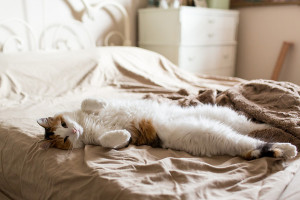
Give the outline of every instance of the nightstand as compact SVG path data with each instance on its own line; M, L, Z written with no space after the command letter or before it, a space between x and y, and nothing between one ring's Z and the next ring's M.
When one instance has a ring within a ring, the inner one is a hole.
M181 68L196 73L227 76L234 76L235 68L235 60L237 40L236 42L238 19L239 15L238 11L190 7L183 6L178 9L170 9L148 8L139 10L139 46L143 48L157 52L163 55Z

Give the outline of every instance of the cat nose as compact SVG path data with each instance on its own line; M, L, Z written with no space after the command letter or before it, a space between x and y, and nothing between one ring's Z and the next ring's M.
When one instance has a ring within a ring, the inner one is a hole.
M77 131L74 127L72 130L72 131L74 134L78 132Z

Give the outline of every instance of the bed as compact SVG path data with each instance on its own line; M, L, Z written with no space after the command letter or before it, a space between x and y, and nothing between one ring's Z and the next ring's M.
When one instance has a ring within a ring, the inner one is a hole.
M39 142L43 137L43 129L35 121L41 117L50 116L61 111L78 109L82 100L86 98L108 98L131 99L152 98L159 101L167 100L171 103L185 103L185 106L192 106L196 101L207 103L207 97L216 97L208 99L209 103L228 104L226 98L219 99L222 95L228 96L240 85L249 87L253 82L231 77L217 77L191 74L178 68L161 55L136 47L100 47L90 46L80 50L54 51L30 51L19 53L0 53L0 199L157 199L299 199L300 167L299 155L294 159L285 161L273 158L264 158L248 161L238 157L221 156L207 157L196 157L184 152L145 146L130 146L117 150L103 148L99 146L87 145L82 149L75 149L69 151L52 148L46 150L40 149ZM286 134L290 141L298 145L297 131L300 125L299 120L299 97L300 91L298 86L290 83L272 82L271 84L279 86L273 90L260 92L277 92L279 87L288 89L287 96L293 98L295 106L289 116L296 119L294 129L285 129L279 125L279 134ZM242 107L238 108L235 100L230 105L242 112ZM261 135L252 135L267 140L269 133L265 133L265 138ZM254 83L268 83L264 80L259 80Z

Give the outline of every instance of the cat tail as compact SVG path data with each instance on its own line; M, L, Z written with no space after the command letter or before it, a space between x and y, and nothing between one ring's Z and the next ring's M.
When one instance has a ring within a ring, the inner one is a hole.
M138 145L136 146L143 145L148 145L154 147L161 147L161 141L158 136L156 131L151 120L146 119L142 119L139 121L132 121L130 126L128 130L130 132L131 136L131 144Z
M266 157L283 158L287 159L294 158L297 154L297 147L289 143L269 143L263 142L265 143L260 144L257 148L249 151L243 154L242 153L242 157L248 160L257 159L257 158Z

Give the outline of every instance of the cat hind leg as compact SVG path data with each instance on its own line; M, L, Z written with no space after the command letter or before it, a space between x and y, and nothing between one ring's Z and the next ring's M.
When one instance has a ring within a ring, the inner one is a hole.
M297 154L297 147L289 143L264 143L264 144L259 146L255 149L242 154L242 157L248 160L256 159L258 158L265 157L269 157L280 158L289 159L294 158Z
M266 157L284 158L289 159L295 157L297 154L297 150L295 146L289 143L267 143L262 141L237 132L229 126L226 125L217 121L203 119L194 123L192 120L183 120L167 126L164 126L162 130L158 131L159 135L162 140L163 147L179 150L183 150L194 155L199 156L229 155L234 156L239 156L248 160L257 159L257 158ZM166 135L160 135L160 132L169 133Z
M227 125L231 127L232 129L241 134L246 135L253 131L260 130L268 129L272 128L272 126L267 124L263 124L255 123L247 118L246 116L241 114L230 108L221 106L208 106L203 108L199 107L195 109L195 110L199 113L205 116L210 119L218 121Z

